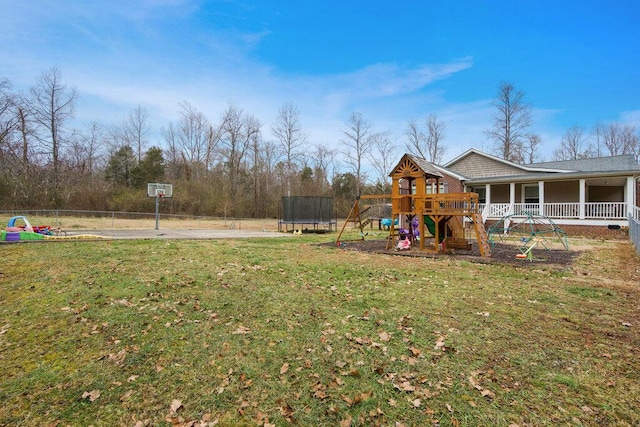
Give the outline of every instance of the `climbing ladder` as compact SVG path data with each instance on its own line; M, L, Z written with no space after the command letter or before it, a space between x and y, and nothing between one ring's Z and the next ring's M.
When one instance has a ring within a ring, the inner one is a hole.
M471 217L476 235L477 240L480 253L480 256L491 256L491 248L489 242L488 236L484 227L481 213L473 213Z

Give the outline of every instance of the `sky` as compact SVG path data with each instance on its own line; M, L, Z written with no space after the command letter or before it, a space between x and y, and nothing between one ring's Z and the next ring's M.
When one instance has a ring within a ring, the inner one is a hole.
M640 127L640 3L636 0L478 0L314 1L272 0L0 0L2 27L0 34L0 79L9 79L15 91L27 91L47 69L58 68L64 81L78 90L75 124L78 128L94 120L106 125L120 123L139 105L148 112L152 128L151 144L162 146L160 130L179 119L179 103L186 101L216 122L228 105L234 105L262 121L264 139L274 139L270 131L279 109L289 102L297 107L310 144L322 144L340 151L349 115L359 111L376 132L390 130L400 157L405 151L407 122L433 114L446 123L445 162L473 147L489 152L492 146L484 133L491 125L498 85L505 80L524 92L534 111L531 130L542 137L541 160L548 160L567 129L577 124L588 130L597 123L620 122Z

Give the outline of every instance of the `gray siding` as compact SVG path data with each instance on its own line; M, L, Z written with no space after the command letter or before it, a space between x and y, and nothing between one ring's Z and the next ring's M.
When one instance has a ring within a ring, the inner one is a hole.
M523 173L523 170L483 156L473 153L472 153L467 156L448 166L448 168L457 173L470 178L479 178L499 176L519 175Z

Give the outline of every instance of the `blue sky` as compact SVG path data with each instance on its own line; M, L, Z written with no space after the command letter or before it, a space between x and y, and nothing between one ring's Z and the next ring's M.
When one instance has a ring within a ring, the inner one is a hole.
M108 124L121 122L139 104L148 111L155 133L153 144L159 144L159 129L178 118L178 104L186 100L215 121L231 102L264 122L264 138L271 138L269 130L279 108L288 101L296 105L310 141L338 148L350 112L361 111L376 131L391 130L401 155L404 151L406 121L434 114L447 123L447 160L472 147L491 149L483 131L489 127L493 109L491 102L501 81L509 81L524 92L535 110L532 130L543 137L542 154L548 158L567 129L575 124L589 128L598 122L620 121L640 127L640 4L636 0L526 1L378 1L160 0L32 0L26 1L0 0L3 30L0 34L0 79L9 79L17 90L27 90L43 71L57 66L65 81L78 89L77 123L96 121Z

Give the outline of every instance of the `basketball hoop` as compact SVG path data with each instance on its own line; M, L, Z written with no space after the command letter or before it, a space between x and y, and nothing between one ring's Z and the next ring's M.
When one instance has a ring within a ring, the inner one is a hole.
M152 183L148 183L147 190L147 196L155 199L155 219L156 223L155 228L157 231L159 228L159 211L160 199L165 198L171 199L173 195L172 190L172 184Z
M172 184L150 183L149 182L147 190L147 196L151 198L172 198L173 194L172 193Z

